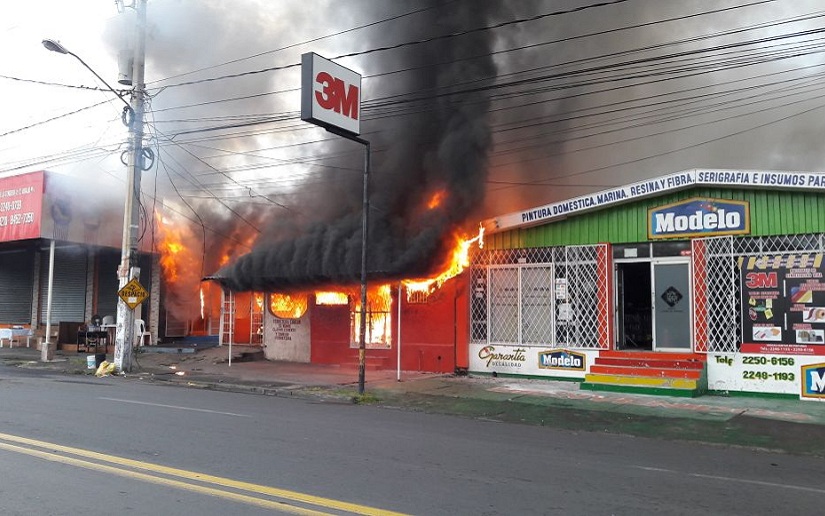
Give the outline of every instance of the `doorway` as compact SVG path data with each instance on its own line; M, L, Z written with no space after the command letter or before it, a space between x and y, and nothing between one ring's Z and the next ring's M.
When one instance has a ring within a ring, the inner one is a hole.
M617 261L615 269L616 299L616 350L672 351L690 351L692 347L690 276L690 264L688 259L660 259Z

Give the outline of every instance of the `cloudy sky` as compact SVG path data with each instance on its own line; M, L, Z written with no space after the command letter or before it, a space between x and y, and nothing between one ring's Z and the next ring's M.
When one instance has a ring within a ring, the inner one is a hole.
M148 7L146 82L151 101L146 110L147 144L157 151L153 166L144 176L145 203L157 197L203 227L208 239L241 241L247 234L280 249L259 259L303 263L310 247L331 263L302 275L335 276L332 263L348 263L355 255L324 252L319 241L345 246L357 240L363 149L299 120L300 55L313 51L363 74L362 136L372 142L374 246L390 258L374 266L389 273L415 266L426 269L438 235L485 218L646 178L692 168L825 170L823 91L825 5L816 0L562 0L477 1L303 0L149 0ZM112 199L122 199L123 167L119 162L127 132L120 121L121 104L76 60L44 50L42 38L58 39L117 88L117 51L133 26L128 5L121 16L114 1L97 0L5 2L0 7L0 37L5 50L0 65L0 175L45 169L111 182ZM445 209L422 215L421 207L439 188L448 192Z

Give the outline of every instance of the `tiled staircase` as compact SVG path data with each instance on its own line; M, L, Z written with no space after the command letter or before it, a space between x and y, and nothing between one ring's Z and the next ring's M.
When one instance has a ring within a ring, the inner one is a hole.
M602 351L596 359L580 388L585 390L626 392L685 397L695 397L704 394L707 390L706 356L701 354L683 353L620 351Z

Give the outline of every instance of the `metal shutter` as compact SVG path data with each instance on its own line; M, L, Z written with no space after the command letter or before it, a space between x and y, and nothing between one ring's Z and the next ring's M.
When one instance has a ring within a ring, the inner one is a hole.
M87 253L85 248L78 247L55 249L55 256L51 316L51 324L55 325L61 321L74 322L84 322L86 293ZM47 307L49 260L49 250L43 250L41 257L40 296L40 322L45 324Z
M119 280L117 276L117 272L121 259L121 254L119 250L104 249L99 251L97 263L97 300L96 313L102 317L110 315L116 318L117 314L117 308L119 284Z
M27 324L31 323L34 274L34 250L17 250L0 253L0 293L0 323L11 324Z

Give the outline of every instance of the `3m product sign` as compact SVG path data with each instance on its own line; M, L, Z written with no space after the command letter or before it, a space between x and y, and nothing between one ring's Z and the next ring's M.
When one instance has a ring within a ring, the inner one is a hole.
M118 291L118 295L130 309L134 310L139 305L148 297L149 293L138 281L139 280L133 278L122 288Z
M674 203L648 210L648 235L650 239L661 239L665 238L747 234L750 233L749 203L745 201L738 201L702 198L693 198L687 200Z
M355 72L330 61L314 53L302 54L302 84L301 119L329 129L338 129L354 135L360 135L361 90L361 76Z
M802 355L825 355L825 256L821 253L780 253L775 255L745 256L738 258L741 279L742 313L742 343L739 350L743 353Z

